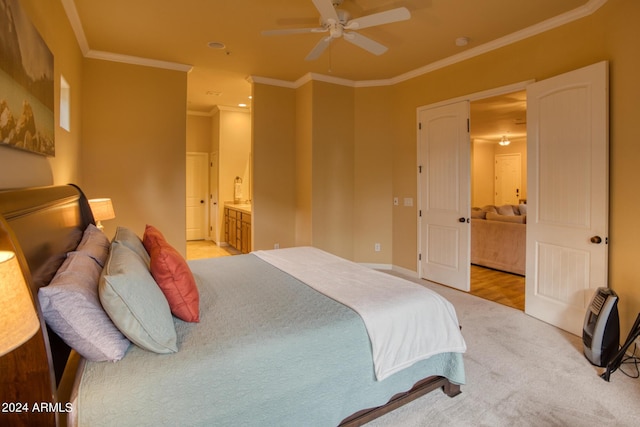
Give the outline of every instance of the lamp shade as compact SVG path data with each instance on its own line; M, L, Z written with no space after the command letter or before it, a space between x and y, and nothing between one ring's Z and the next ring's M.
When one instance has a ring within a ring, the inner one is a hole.
M89 204L95 220L98 221L107 220L115 218L115 214L112 202L110 198L99 198L95 199L90 199Z
M0 356L4 355L18 347L34 336L40 326L39 320L29 290L14 252L8 251L0 251Z

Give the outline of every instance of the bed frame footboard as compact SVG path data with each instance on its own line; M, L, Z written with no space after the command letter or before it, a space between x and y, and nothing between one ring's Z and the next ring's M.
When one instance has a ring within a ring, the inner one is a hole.
M438 388L442 388L443 392L450 397L454 397L461 393L460 385L452 383L445 377L433 376L424 379L415 384L409 391L397 394L392 397L387 404L379 407L363 410L356 413L347 418L340 423L340 427L356 427L361 426L410 402Z

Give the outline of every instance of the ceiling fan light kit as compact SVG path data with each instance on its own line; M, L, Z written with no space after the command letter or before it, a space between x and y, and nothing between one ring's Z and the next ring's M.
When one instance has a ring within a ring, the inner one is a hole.
M263 31L262 34L266 36L273 35L308 33L330 33L318 42L307 56L305 60L315 60L322 54L334 39L341 38L375 55L380 55L387 51L387 47L368 37L354 31L370 27L392 23L410 19L411 15L408 9L404 7L397 8L352 19L348 11L336 8L342 4L343 0L311 0L320 14L320 27L291 29L271 30Z

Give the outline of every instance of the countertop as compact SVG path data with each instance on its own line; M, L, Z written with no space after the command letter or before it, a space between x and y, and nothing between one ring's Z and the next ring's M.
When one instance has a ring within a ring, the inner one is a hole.
M238 204L231 202L225 202L223 207L227 208L242 212L244 213L251 214L251 204L249 203L238 203Z

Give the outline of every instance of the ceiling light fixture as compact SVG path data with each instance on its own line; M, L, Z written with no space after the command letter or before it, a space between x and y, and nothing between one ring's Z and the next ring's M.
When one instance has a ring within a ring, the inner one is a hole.
M510 140L505 136L503 135L501 140L499 141L499 145L504 146L508 146L510 144Z

